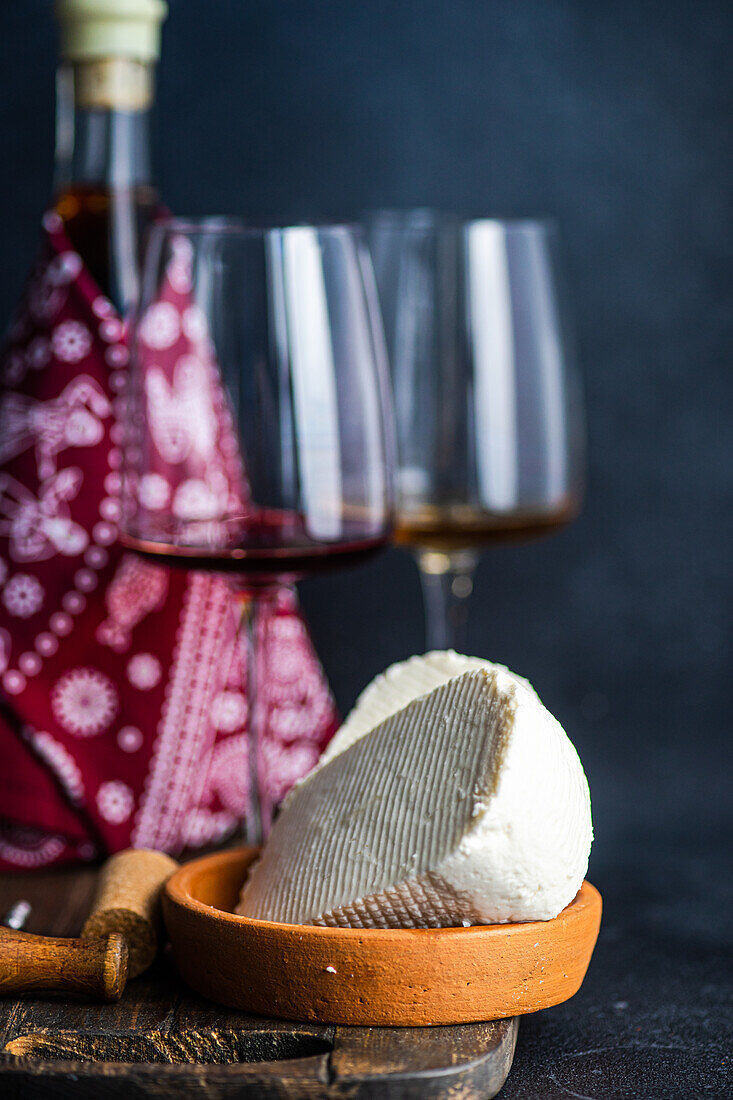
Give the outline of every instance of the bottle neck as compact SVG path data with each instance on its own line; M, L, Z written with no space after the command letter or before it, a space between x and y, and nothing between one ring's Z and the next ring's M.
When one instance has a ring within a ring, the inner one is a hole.
M113 191L151 183L149 125L153 96L153 66L124 58L110 58L64 65L59 69L57 97L56 186L57 194L78 184Z
M123 316L133 311L139 295L139 275L146 232L158 209L158 196L150 181L148 135L153 89L152 66L121 57L64 65L59 74L55 200L55 211L61 216L73 247L79 252L103 293L109 296Z

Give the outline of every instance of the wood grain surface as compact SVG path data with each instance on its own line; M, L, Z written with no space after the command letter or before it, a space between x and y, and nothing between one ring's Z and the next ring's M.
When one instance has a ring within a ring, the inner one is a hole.
M190 993L180 980L169 948L145 974L129 984L117 1004L96 1004L55 994L0 999L0 1096L5 1100L50 1100L68 1096L76 1100L134 1100L138 1098L222 1100L260 1100L322 1097L328 1100L440 1100L487 1100L499 1091L510 1069L517 1033L518 1020L432 1028L363 1028L291 1023L227 1009ZM96 871L86 870L0 878L0 912L20 898L27 898L33 906L28 931L69 937L79 934L95 891Z

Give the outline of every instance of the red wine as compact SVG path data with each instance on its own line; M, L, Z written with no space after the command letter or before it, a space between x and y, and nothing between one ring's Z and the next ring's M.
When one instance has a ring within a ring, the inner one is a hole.
M208 552L197 549L156 542L146 542L121 534L120 540L123 545L165 565L195 570L212 570L225 573L243 573L256 583L258 575L263 580L281 579L290 581L343 566L359 565L388 544L389 538L385 536L349 542L315 544L301 547L291 546L268 550L237 547L227 550L215 550Z
M230 519L221 526L237 530L237 534L224 545L207 548L186 543L157 532L133 535L122 533L120 537L124 545L162 564L175 567L245 575L250 582L269 582L275 579L291 581L336 568L361 564L387 545L392 533L387 529L375 532L374 527L355 521L344 521L341 538L321 541L307 534L303 517L297 513L271 509L256 509L241 519Z

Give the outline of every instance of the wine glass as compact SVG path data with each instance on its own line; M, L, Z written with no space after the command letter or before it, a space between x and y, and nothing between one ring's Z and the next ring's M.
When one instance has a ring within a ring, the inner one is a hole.
M463 222L456 217L427 210L376 213L366 218L391 366L398 445L396 542L412 549L420 570L425 604L427 649L463 648L467 612L479 550L485 545L530 539L557 530L576 516L582 500L584 463L584 413L566 326L559 302L554 229L541 221L483 219Z
M261 795L262 680L257 673L258 648L267 614L282 587L314 572L363 561L390 541L392 519L389 378L379 330L375 325L376 297L368 253L359 231L347 226L300 226L260 229L228 220L206 219L198 221L169 221L153 229L146 253L130 390L121 537L126 545L160 563L227 575L246 647L250 753L248 842L257 844L270 825L273 809Z

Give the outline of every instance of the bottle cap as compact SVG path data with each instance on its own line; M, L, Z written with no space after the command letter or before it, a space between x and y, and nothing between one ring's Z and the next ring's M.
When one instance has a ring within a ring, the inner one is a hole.
M156 60L160 53L161 25L167 14L167 4L162 0L56 0L55 10L61 31L61 55L65 60L78 61L114 57L129 58L144 62Z

